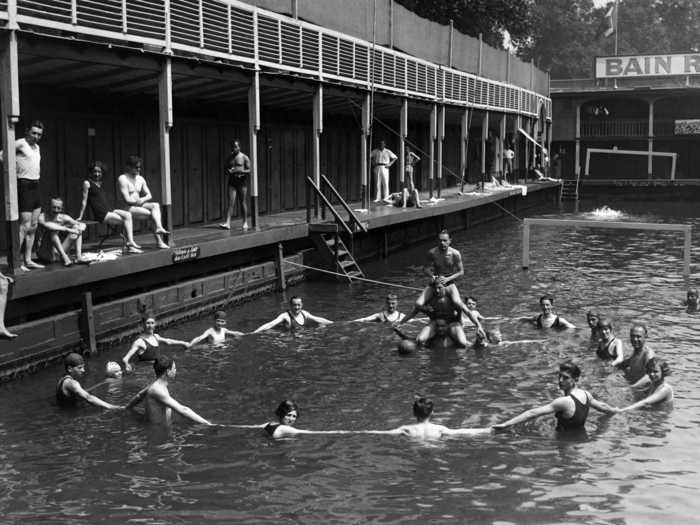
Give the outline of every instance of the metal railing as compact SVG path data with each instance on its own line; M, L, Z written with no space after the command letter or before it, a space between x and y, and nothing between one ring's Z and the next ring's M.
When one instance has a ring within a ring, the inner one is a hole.
M511 112L536 117L542 105L547 119L551 119L551 100L544 95L507 83L488 79L433 63L344 34L233 0L7 0L0 3L0 20L8 20L8 27L47 29L52 35L57 31L126 43L153 46L165 53L195 54L245 65L253 69L265 68L321 80L333 80L367 89L373 88L409 97L504 112Z
M649 122L647 118L603 118L605 119L581 120L581 137L647 137L649 134Z

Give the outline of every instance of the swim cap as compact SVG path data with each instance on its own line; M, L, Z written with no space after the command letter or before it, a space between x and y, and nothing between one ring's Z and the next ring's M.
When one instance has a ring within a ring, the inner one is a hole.
M110 361L106 363L105 373L107 377L120 377L122 374L122 370L120 366L116 361Z
M399 342L397 349L400 354L405 355L409 354L415 351L417 347L415 342L407 339L406 339Z
M74 367L86 364L83 358L80 354L74 352L70 352L64 359L64 365L67 367Z

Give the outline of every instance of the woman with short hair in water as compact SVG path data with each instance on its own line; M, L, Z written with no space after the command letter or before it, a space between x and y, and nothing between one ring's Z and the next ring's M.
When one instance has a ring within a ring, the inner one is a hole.
M517 416L505 422L492 426L496 430L502 430L514 425L545 415L554 414L557 420L557 431L579 430L583 429L590 407L608 414L616 413L616 409L605 403L597 400L588 392L578 387L577 383L581 373L580 368L572 362L568 361L559 365L558 384L564 395L546 405L528 410Z
M319 431L298 429L293 426L299 416L299 409L297 404L291 400L284 400L278 406L275 412L278 419L278 423L270 422L260 425L227 425L236 428L263 428L270 437L277 438L281 438L301 434L347 434L352 432L341 430L335 430Z
M601 335L596 352L598 357L605 360L612 360L611 365L616 366L622 363L624 359L624 350L622 341L614 335L614 329L610 320L603 318L598 321L598 325Z
M142 319L144 328L143 331L132 344L128 352L122 359L126 372L133 372L133 367L130 362L134 355L140 361L154 361L159 357L160 353L159 344L162 343L169 345L180 345L189 349L190 343L185 341L167 338L161 336L155 332L156 322L154 315L144 315Z
M646 375L632 386L638 388L648 387L646 397L624 408L619 411L628 411L633 410L647 406L656 405L673 401L674 394L671 385L665 382L665 377L671 372L667 363L656 358L651 358L646 365Z
M523 318L522 320L525 321L533 322L537 329L552 328L561 329L577 327L562 317L554 313L553 305L554 301L553 297L547 293L539 299L539 302L542 313L534 317Z

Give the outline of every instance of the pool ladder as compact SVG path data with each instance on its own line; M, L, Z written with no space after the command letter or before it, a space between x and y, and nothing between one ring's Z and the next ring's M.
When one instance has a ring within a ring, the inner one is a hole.
M560 193L560 200L568 200L579 201L579 188L578 179L564 179L561 186Z

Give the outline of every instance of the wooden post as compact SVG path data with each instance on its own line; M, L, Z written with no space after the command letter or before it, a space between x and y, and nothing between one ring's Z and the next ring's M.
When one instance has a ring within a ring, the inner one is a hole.
M368 167L369 160L368 155L368 142L370 131L371 122L370 107L370 93L365 93L363 97L361 111L361 131L360 152L361 160L360 164L361 178L361 196L362 208L369 209L369 204L370 198L369 194Z
M521 126L521 115L519 114L514 117L513 122L513 136L511 145L511 149L514 151L513 168L512 166L514 180L517 180L515 176L516 173L520 174L519 165L518 145L519 137L519 132L518 130Z
M501 114L499 125L499 143L498 166L498 170L500 173L501 177L505 178L504 167L504 153L505 149L506 127L506 114Z
M19 245L19 216L17 190L15 132L15 126L20 117L18 55L18 46L16 32L12 30L7 33L7 37L0 52L0 89L2 142L0 146L4 152L4 158L2 164L2 187L4 195L5 220L8 248L7 261L11 275L22 264L21 249Z
M469 109L464 109L461 119L460 128L460 163L461 185L460 191L464 192L465 181L468 176L468 151L469 129Z
M654 101L650 99L649 103L648 126L648 163L647 167L648 175L648 179L651 180L653 176L653 157L652 157L654 137Z
M684 234L684 276L689 278L690 274L690 269L691 247L691 241L692 227L688 224Z
M528 269L529 265L529 256L530 234L530 225L528 219L526 218L523 223L523 230L522 253L522 266L523 270Z
M279 286L282 291L287 289L284 268L284 264L283 247L281 243L277 243L277 248L275 252L275 263L278 279Z
M403 188L405 176L405 142L408 132L408 102L406 98L403 98L400 113L399 151L398 158L399 173L400 187Z
M446 118L444 105L440 105L438 109L437 134L437 197L440 198L441 194L441 190L443 170L443 143L445 136L445 122Z
M435 142L437 133L437 106L433 103L430 114L429 145L429 197L433 198L434 169Z
M166 230L170 232L164 240L169 245L173 245L172 193L171 186L170 131L173 125L172 71L172 63L170 58L165 58L158 80L159 121L160 167L162 200L161 204L163 224Z
M484 185L486 178L486 169L487 171L486 162L486 152L487 154L486 142L488 137L489 123L489 112L486 110L482 119L481 142L481 180L479 184L480 189L484 190Z
M576 104L575 119L575 174L577 181L580 177L581 171L581 162L580 158L581 154L581 106L580 102Z
M314 87L312 114L313 119L312 136L312 177L317 187L320 188L320 175L321 171L320 162L320 137L323 131L323 85L319 83Z
M87 342L89 351L93 355L97 353L95 324L94 319L94 310L91 291L87 291L82 294L81 327L81 335L83 340Z
M260 94L259 73L256 69L253 73L248 91L248 120L249 142L249 154L251 175L250 176L250 213L251 225L253 229L259 230L259 183L258 160L258 145L257 136L261 126L260 111Z

